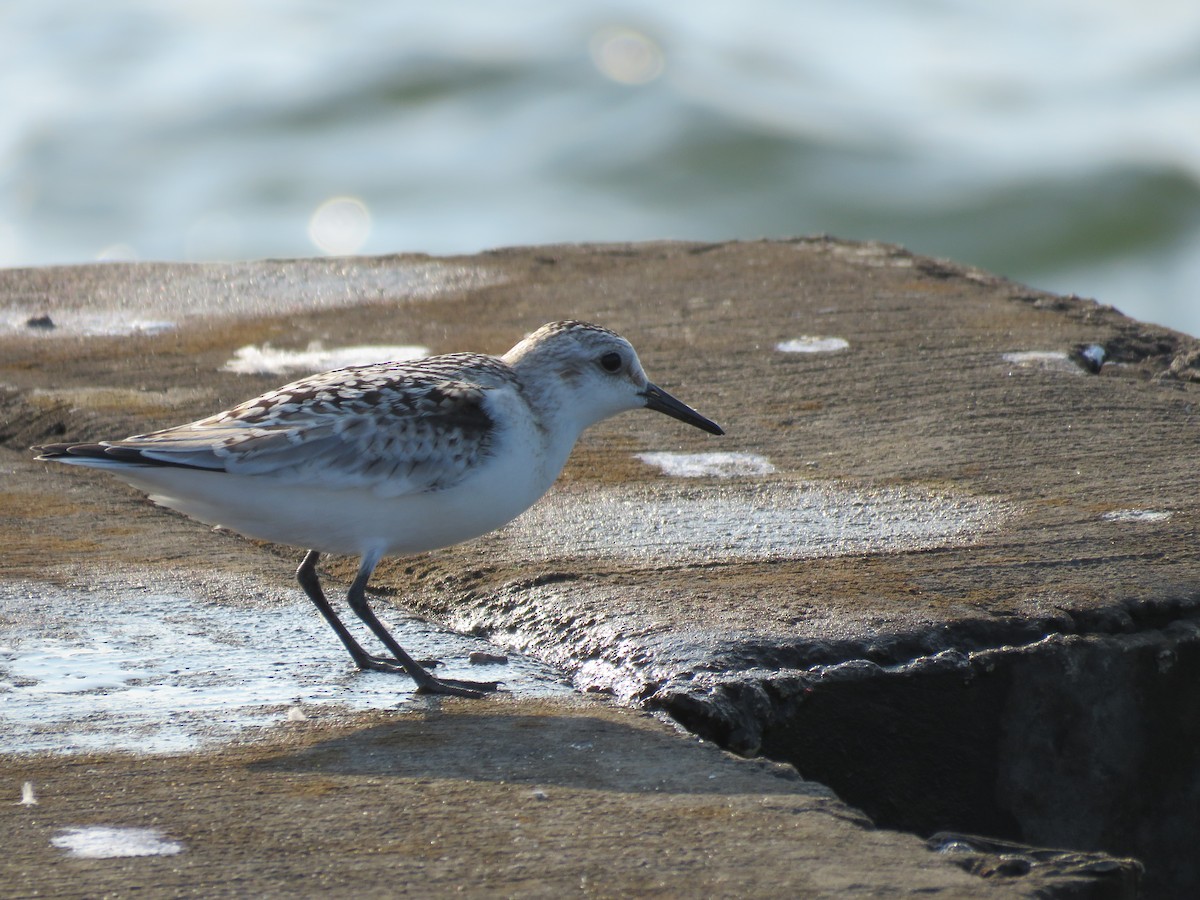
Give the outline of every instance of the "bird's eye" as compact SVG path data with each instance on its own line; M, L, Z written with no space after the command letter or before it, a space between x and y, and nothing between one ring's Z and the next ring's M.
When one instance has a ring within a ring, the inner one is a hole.
M599 360L599 364L606 372L615 373L621 369L622 365L622 359L619 353L615 352L610 352L603 355Z

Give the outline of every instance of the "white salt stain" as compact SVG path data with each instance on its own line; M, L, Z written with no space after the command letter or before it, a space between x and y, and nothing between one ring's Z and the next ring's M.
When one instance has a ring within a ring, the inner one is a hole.
M1002 358L1005 362L1021 368L1068 372L1075 374L1082 374L1080 367L1071 360L1068 353L1061 351L1014 351L1003 354Z
M246 346L235 351L234 358L225 363L223 370L243 374L280 374L299 371L318 372L349 366L373 364L379 362L412 360L429 355L429 348L417 345L362 345L327 349L318 341L313 341L302 351L276 349L265 343L262 347Z
M806 335L798 338L785 341L776 344L776 351L787 353L832 353L841 351L849 348L849 342L843 338L827 336L812 336Z
M1128 508L1115 510L1105 513L1100 517L1106 521L1121 523L1153 523L1165 521L1171 518L1172 512L1166 511Z
M775 472L775 468L766 457L750 453L736 452L718 452L693 454L669 452L636 453L636 458L649 465L657 467L665 474L672 477L733 477L741 475L767 475Z
M168 839L159 829L131 827L82 826L67 828L50 840L53 846L66 851L72 857L94 859L173 855L183 851L183 846L180 842Z

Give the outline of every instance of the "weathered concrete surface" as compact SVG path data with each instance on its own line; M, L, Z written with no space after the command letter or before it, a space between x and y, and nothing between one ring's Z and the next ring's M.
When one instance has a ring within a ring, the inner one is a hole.
M542 321L569 316L597 320L631 337L651 377L728 429L716 440L651 414L625 415L585 435L557 492L525 522L468 546L382 566L376 583L410 608L539 654L576 672L579 685L643 699L743 753L764 749L823 779L885 823L921 830L962 829L1153 857L1147 877L1178 886L1188 873L1162 871L1170 849L1145 835L1195 809L1197 741L1169 740L1195 696L1186 679L1200 576L1194 548L1199 509L1194 489L1196 342L1081 300L1056 297L887 247L817 240L744 244L532 248L447 261L444 279L422 259L265 264L229 269L176 266L93 267L0 273L0 304L12 304L10 320L62 310L63 331L0 337L6 481L0 574L78 582L94 565L132 574L149 564L188 576L214 563L223 577L259 572L265 551L158 511L101 475L56 471L30 463L22 448L49 439L119 436L206 415L281 381L219 371L240 345L270 341L279 346L362 344L365 339L501 352ZM1128 810L1039 802L1025 780L1083 733L1097 736L1101 748L1064 776L1070 793L1138 796L1137 823L1115 827ZM729 477L671 478L635 453L734 451L764 457L774 471ZM176 331L78 338L89 299L118 312L124 296L152 306L148 320L190 318ZM842 337L849 347L834 353L780 353L776 344L805 336ZM1140 640L1134 679L1122 678L1101 641ZM1097 375L1070 358L1093 344L1107 354ZM415 292L414 266L436 289ZM216 318L195 315L213 294ZM1104 738L1120 732L1119 753Z
M286 896L609 896L831 897L933 894L950 897L1070 896L1116 874L1103 860L1048 860L1027 870L966 872L978 858L965 848L935 854L909 834L877 830L820 786L801 780L788 766L744 761L680 735L645 715L599 702L518 703L499 700L484 704L451 701L409 714L379 713L349 721L309 721L283 726L273 738L207 755L177 757L101 756L0 757L5 802L0 805L0 877L5 897L189 896L206 897ZM174 855L99 859L72 858L50 842L71 827L90 826L153 828L182 849ZM24 782L32 782L37 805L16 804Z

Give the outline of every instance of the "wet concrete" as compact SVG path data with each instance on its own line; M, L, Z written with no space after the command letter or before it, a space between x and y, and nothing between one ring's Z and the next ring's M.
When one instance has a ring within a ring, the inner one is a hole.
M240 374L227 365L244 346L298 351L380 344L501 351L542 321L569 316L596 320L631 337L651 377L728 429L719 442L649 413L625 415L585 435L557 491L509 529L457 549L382 565L375 583L397 604L557 665L581 687L666 711L694 730L744 754L765 752L824 782L883 824L928 835L949 830L1142 857L1155 895L1190 889L1192 875L1174 862L1183 806L1171 802L1198 772L1182 722L1195 698L1187 677L1198 596L1193 479L1197 343L1082 300L1054 296L889 247L820 240L742 244L531 248L443 262L408 258L210 267L104 266L0 273L0 301L14 325L0 340L3 495L0 576L76 590L101 569L112 579L176 578L204 600L245 609L257 603L246 586L266 581L283 591L296 554L213 532L151 507L135 493L95 473L63 472L30 462L22 449L41 440L118 436L202 416L278 384L279 376ZM116 334L18 325L33 317L131 309L153 296L147 317L173 326ZM969 842L947 840L933 859L963 863ZM862 882L881 891L905 882L877 880L864 852ZM977 870L1005 855L971 847ZM1095 748L1091 764L1071 766L1082 746ZM353 571L345 560L330 567L335 579ZM257 292L271 303L233 303ZM1067 798L1124 797L1109 804Z
M0 698L0 754L39 752L66 753L124 750L145 753L175 753L214 747L287 721L299 721L329 712L401 708L416 701L409 680L378 672L359 672L304 597L264 599L275 591L258 589L262 602L235 607L182 593L187 581L160 585L95 579L84 591L29 581L0 581ZM399 641L439 661L439 673L452 678L502 680L506 691L519 699L572 694L564 676L535 660L509 653L502 664L472 665L470 656L495 649L481 640L448 632L399 613L381 617ZM356 627L360 640L367 640L366 628Z

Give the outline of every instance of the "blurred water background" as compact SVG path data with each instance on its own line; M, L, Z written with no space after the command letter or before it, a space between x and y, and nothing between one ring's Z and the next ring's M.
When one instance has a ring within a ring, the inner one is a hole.
M1036 286L1093 297L1133 315L1200 335L1200 4L1193 0L745 0L412 3L383 0L107 0L11 0L0 7L0 265L20 266L108 259L216 260L408 251L455 253L526 243L770 237L817 233L900 242L919 252L976 264Z

